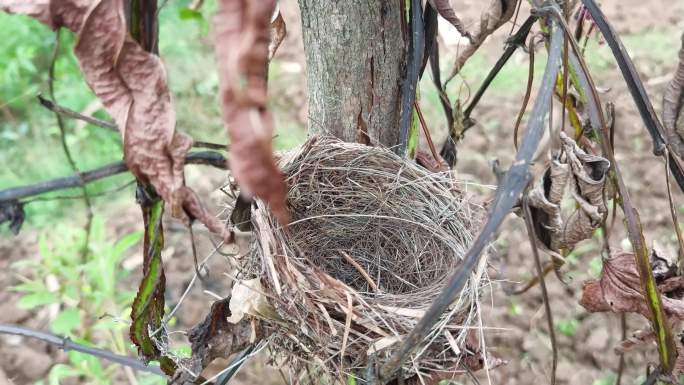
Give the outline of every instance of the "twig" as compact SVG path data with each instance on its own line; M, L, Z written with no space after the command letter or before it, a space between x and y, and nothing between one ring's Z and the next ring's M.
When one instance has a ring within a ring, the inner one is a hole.
M85 122L95 126L107 129L119 134L119 130L115 123L89 116L80 113L58 104L57 103L38 95L39 102L43 107L60 115ZM228 146L224 144L202 141L193 141L193 148L203 148L219 150L227 150Z
M41 197L41 196L23 201L23 205L35 202L57 201L60 200L83 199L83 195L57 195L55 196ZM107 195L121 191L131 186L137 182L135 180L132 180L115 188L95 193L89 195L90 199L103 197Z
M55 112L55 116L60 135L60 140L63 152L73 172L78 176L83 197L83 201L86 208L86 222L84 226L85 235L84 242L81 252L81 260L85 262L89 252L89 246L93 213L92 206L83 177L72 155L66 140L66 132L63 120L60 114ZM48 73L48 84L50 97L53 102L56 100L54 91L55 69L56 63L59 56L61 30L58 28L55 33L55 40L54 51L51 60Z
M623 374L625 361L625 355L623 351L620 354L617 372L617 376L615 384L617 385L621 385L621 379ZM626 314L622 312L621 317L621 341L627 340L627 331Z
M530 99L533 84L534 76L534 64L535 58L534 49L535 51L534 42L534 36L532 36L529 43L529 60L528 77L525 94L523 100L520 110L515 123L513 132L514 146L517 151L518 147L518 135L519 127L528 104Z
M119 161L98 168L83 172L77 175L53 179L29 185L0 190L0 203L5 202L10 202L54 191L78 187L104 178L123 173L129 170L123 161ZM186 164L198 164L207 165L221 169L228 169L226 158L218 152L208 151L189 153L186 159Z
M379 291L376 283L372 279L361 265L352 258L347 253L340 249L340 251L346 261L352 265L364 278L368 283L374 292L376 293Z
M115 123L96 118L82 114L62 106L51 100L45 98L38 94L38 100L42 106L56 114L78 120L80 120L98 127L104 128L118 133L119 131Z
M527 193L524 194L523 201L524 217L529 239L531 245L540 286L549 330L549 334L552 350L552 360L551 385L555 385L556 381L556 373L558 358L557 344L555 334L553 318L547 288L545 283L544 274L536 243L537 236L534 229L532 215L529 205Z
M163 376L162 370L155 366L149 366L134 358L116 354L108 351L97 348L89 347L72 341L68 338L62 337L49 333L14 325L0 324L0 334L8 334L37 339L56 346L65 351L75 351L83 353L135 369L136 370Z
M209 149L227 151L228 149L228 145L224 144L210 142L202 141L193 141L193 147L196 148L205 148Z
M417 114L419 118L420 124L424 133L431 152L434 159L437 163L441 163L440 158L431 137L431 135L421 110L417 101L414 102L414 103Z
M521 46L525 44L525 41L530 31L537 19L537 17L533 15L528 17L524 23L512 37L507 40L507 46L503 54L497 61L486 77L482 84L473 97L472 100L464 110L463 114L464 126L463 132L461 134L462 137L465 133L473 124L470 118L472 112L494 79L516 50Z

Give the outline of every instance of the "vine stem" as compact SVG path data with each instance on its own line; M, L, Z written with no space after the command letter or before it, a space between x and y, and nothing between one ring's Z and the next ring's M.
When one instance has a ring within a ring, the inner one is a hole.
M31 338L40 340L49 344L54 345L65 351L75 351L87 354L96 357L137 370L158 375L163 376L162 370L155 366L149 366L141 361L134 358L118 354L102 349L87 346L74 342L68 338L41 331L14 325L0 324L0 334L8 334Z

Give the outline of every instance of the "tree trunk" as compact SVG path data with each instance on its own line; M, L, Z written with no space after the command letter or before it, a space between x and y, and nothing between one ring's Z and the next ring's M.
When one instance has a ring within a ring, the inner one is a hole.
M345 141L375 145L394 146L399 143L400 94L406 52L402 29L403 0L299 0L307 67L309 110L309 133L314 134L322 133L335 136Z

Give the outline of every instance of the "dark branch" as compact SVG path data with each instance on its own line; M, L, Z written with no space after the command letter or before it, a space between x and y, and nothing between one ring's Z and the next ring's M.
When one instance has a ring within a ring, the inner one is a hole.
M16 201L21 199L54 191L78 187L82 186L81 180L86 184L108 177L126 172L128 169L123 161L119 161L91 170L83 172L79 175L73 175L49 180L26 186L15 187L10 189L0 190L0 203ZM188 154L186 158L186 164L197 164L206 165L222 169L228 169L226 158L222 155L213 151L202 151Z
M385 381L391 378L410 355L421 343L430 332L433 326L444 312L450 306L461 291L482 253L530 180L529 167L533 156L537 149L545 128L545 117L550 105L556 78L559 68L563 36L562 31L553 22L550 27L551 37L548 60L541 84L520 148L512 165L498 189L489 217L480 233L464 256L463 261L459 268L451 277L439 295L430 306L421 320L404 340L399 348L381 370L381 379Z
M0 324L0 334L10 334L37 339L56 346L65 351L75 351L83 353L107 360L111 362L129 367L135 370L141 371L163 376L163 374L159 368L155 366L149 366L142 362L134 358L116 354L108 351L79 344L72 341L68 338L58 336L53 334L17 326L11 325Z

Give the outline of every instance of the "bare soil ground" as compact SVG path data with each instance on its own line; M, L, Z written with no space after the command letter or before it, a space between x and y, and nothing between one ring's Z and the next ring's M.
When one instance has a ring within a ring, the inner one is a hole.
M482 295L483 320L489 351L509 363L488 373L478 373L479 383L508 384L547 383L551 364L551 352L541 296L537 287L520 296L507 296L500 287L506 281L525 281L534 275L534 265L522 221L511 214L495 243L496 250L490 257L491 290ZM619 359L612 349L620 339L619 316L611 314L588 314L578 304L583 281L594 276L600 269L600 247L596 241L587 241L580 246L564 269L567 285L550 276L548 283L559 344L558 380L560 384L613 384ZM607 62L597 70L597 85L607 91L602 94L603 102L615 102L617 114L617 156L630 191L641 214L647 242L656 244L669 255L676 256L676 250L666 195L663 163L652 155L650 141L614 62ZM659 110L661 97L674 65L680 34L684 27L684 1L642 0L604 1L604 10L620 35L630 37L628 46L654 105ZM462 177L485 186L495 181L489 161L499 158L505 165L513 156L511 130L526 85L522 82L491 91L473 114L479 124L470 131L460 147L458 172ZM37 256L37 233L27 228L20 236L0 241L0 323L14 323L44 330L51 319L49 312L29 312L16 308L18 294L7 289L19 282L9 267L12 262ZM278 56L283 70L283 81L273 79L272 92L280 109L304 123L306 115L305 103L293 103L304 98L303 59L295 1L287 1L280 5L285 11L289 35ZM54 347L16 337L0 336L0 383L28 384L44 378L52 364L65 361L65 355ZM200 321L209 308L212 298L204 289L226 296L229 281L222 273L231 269L222 256L211 260L207 287L194 287L178 314L177 329L188 328ZM171 306L177 302L193 274L192 256L189 251L187 232L171 232L165 257L168 287L167 300ZM130 206L112 208L112 217L106 228L113 237L139 228L139 214L131 196ZM623 384L638 384L642 380L648 363L658 361L653 348L645 352L628 354ZM277 372L265 366L264 359L256 359L240 373L236 383L284 383ZM208 193L220 185L225 176L220 173L205 174L206 169L197 169L189 176L191 186L201 183L203 192ZM495 62L510 27L504 27L483 49L481 54L489 65ZM630 248L618 225L611 235L613 247ZM475 20L481 1L464 1L470 21ZM628 317L629 331L647 327L643 318ZM509 66L526 67L526 55L517 55ZM199 255L208 255L211 245L203 236ZM479 72L479 78L468 78L469 85L475 89L486 72ZM678 191L674 197L679 208L684 203L684 197ZM212 193L217 209L223 198L217 193ZM134 287L138 277L132 277L126 288ZM473 383L464 376L455 380L461 383ZM441 122L441 115L433 114L433 121Z

